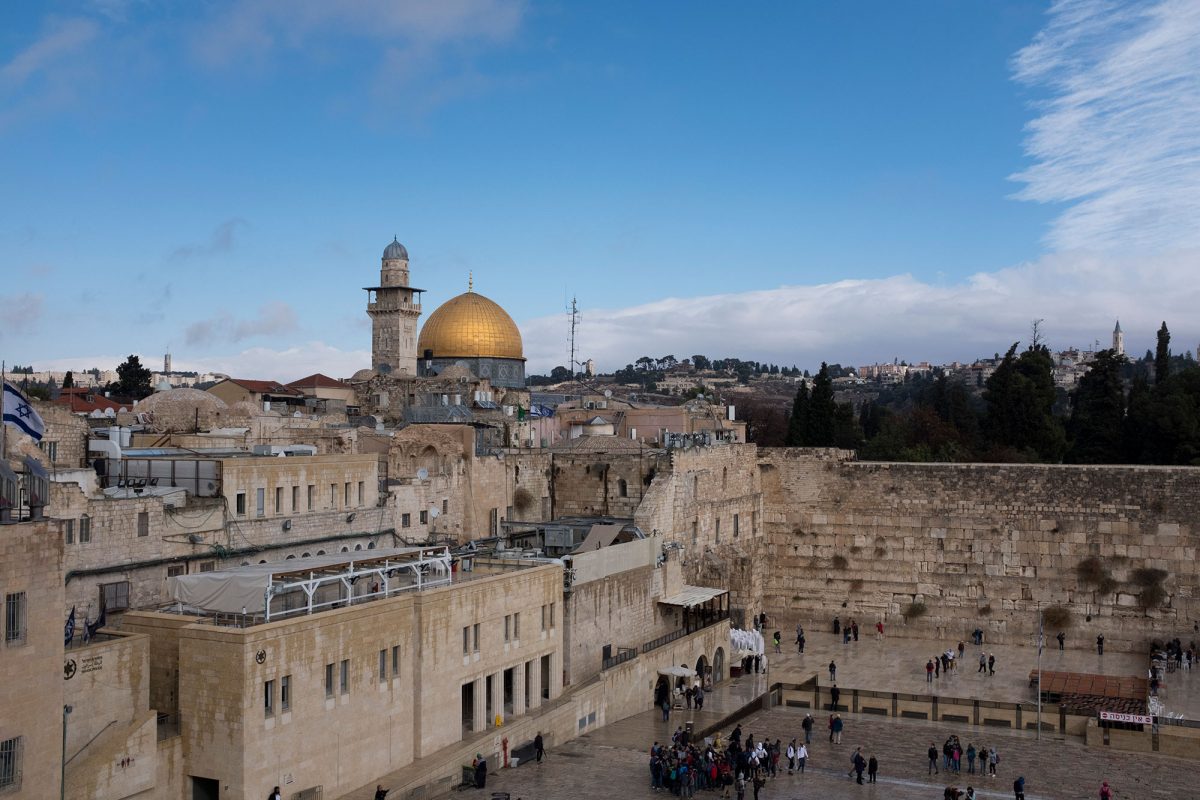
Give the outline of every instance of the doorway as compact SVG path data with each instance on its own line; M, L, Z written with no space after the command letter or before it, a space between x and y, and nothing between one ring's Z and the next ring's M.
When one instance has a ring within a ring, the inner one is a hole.
M219 800L219 781L216 779L190 776L191 780L192 788L191 800Z

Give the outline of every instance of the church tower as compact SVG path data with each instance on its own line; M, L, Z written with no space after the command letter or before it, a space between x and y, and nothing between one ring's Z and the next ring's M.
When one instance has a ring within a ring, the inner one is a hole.
M417 322L421 313L420 294L423 290L409 286L409 258L406 248L395 239L383 251L379 286L363 288L368 292L367 312L372 320L372 368L381 374L417 376Z
M1119 357L1125 355L1124 335L1118 320L1114 329L1112 336L1112 348Z

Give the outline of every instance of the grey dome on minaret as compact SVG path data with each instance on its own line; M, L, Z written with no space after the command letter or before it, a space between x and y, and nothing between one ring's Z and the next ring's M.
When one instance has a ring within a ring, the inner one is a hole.
M409 257L408 253L404 245L398 242L398 240L395 236L393 242L388 244L384 251L382 256L384 260L402 259L407 261Z

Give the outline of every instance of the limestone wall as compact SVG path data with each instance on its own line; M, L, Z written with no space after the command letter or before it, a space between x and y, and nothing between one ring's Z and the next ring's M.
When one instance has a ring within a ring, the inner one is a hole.
M764 449L761 459L768 543L762 568L766 576L765 606L786 628L798 620L824 628L835 614L854 616L869 625L882 616L892 634L964 639L979 624L993 641L1028 641L1036 629L1038 604L1069 609L1072 641L1089 640L1102 631L1111 647L1141 647L1153 636L1189 634L1200 613L1196 558L1200 519L1200 469L1153 467L1090 467L1033 465L903 464L855 462L844 452ZM1164 569L1167 598L1161 609L1141 610L1133 570L1144 567ZM1081 560L1094 555L1118 584L1116 592L1101 596L1076 575ZM902 613L914 603L925 605L925 614L905 623Z
M67 730L67 754L70 759L84 751L95 738L113 723L129 724L149 711L149 638L144 635L121 635L71 647L65 652L64 687L64 701L73 707Z

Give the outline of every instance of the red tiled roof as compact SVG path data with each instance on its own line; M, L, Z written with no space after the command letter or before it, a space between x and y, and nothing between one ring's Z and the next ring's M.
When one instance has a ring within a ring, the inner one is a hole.
M260 394L283 394L300 395L298 391L282 384L276 381L266 380L259 380L239 379L229 378L228 381L248 390L248 391Z
M347 388L343 382L320 373L315 374L293 381L287 384L288 387L297 388Z
M90 413L97 410L103 411L111 408L114 412L131 409L129 405L118 403L100 394L88 395L84 392L76 393L73 388L69 388L53 402L58 404L67 405L73 413Z

